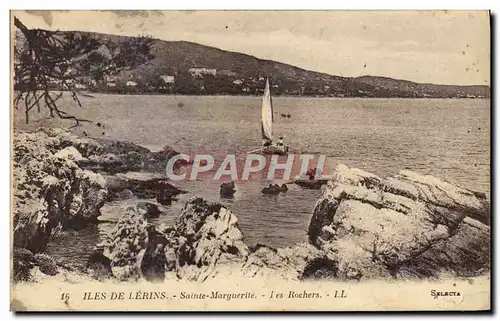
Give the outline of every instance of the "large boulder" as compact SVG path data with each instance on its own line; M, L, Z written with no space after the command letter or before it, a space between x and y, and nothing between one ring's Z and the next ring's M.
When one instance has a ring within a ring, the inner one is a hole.
M329 253L330 258L337 262L337 277L347 279L414 276L419 277L437 277L444 273L461 276L475 275L479 270L483 271L488 269L489 255L489 205L484 194L477 193L427 175L422 175L408 171L403 171L397 176L384 179L362 170L339 165L334 172L315 208L308 231L310 243ZM474 263L469 262L471 258L475 259Z
M312 279L326 277L335 277L335 263L327 258L326 253L307 243L300 243L293 246L277 249L263 245L258 244L256 247L251 249L251 253L245 262L236 272L248 277L271 278L279 278L287 280L297 280Z
M466 217L463 221L459 229L449 239L438 241L421 254L403 263L394 271L397 277L405 277L436 278L442 276L462 276L473 277L483 275L489 272L491 259L489 250L490 244L490 231L487 226L473 219Z
M201 198L194 197L187 202L183 209L174 226L175 235L178 239L179 246L176 252L177 260L177 272L180 277L187 277L193 279L203 279L207 277L221 258L227 259L236 260L245 258L249 252L248 248L243 241L243 235L240 230L237 223L238 219L230 210L218 203L210 203L205 201ZM189 271L186 274L185 268ZM193 272L193 267L197 269Z
M114 198L119 198L122 192L126 190L130 191L134 195L140 198L156 198L160 204L169 205L175 197L186 192L173 185L165 175L143 172L128 172L126 173L119 173L115 175L105 175L105 177L110 194Z
M13 144L13 184L14 204L13 208L14 216L14 246L27 249L35 253L44 251L51 236L56 230L63 228L79 228L95 222L100 214L99 210L105 201L107 193L106 182L101 175L80 168L76 162L95 150L99 147L91 141L74 137L65 131L53 130L40 130L33 133L15 132Z
M103 255L109 258L112 271L114 276L123 281L144 278L149 281L155 282L164 280L165 274L169 267L172 269L176 258L168 260L169 249L178 248L177 241L171 232L171 229L163 225L158 228L148 222L148 219L152 217L149 203L138 202L133 205L126 208L125 212L120 218L115 227L106 237L101 245L104 249Z

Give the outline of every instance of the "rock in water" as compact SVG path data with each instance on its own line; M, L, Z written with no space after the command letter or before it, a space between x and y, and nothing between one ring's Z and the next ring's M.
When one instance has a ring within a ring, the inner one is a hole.
M229 182L231 183L222 183L220 187L220 195L223 197L232 197L236 191L234 182Z
M156 204L146 201L138 201L137 203L137 207L140 213L147 219L152 218L156 218L160 216L161 212Z
M307 189L311 189L318 190L322 188L327 182L326 180L312 180L314 181L306 180L295 180L294 182L295 184Z
M288 191L288 188L286 184L282 184L281 186L277 184L271 184L267 187L265 187L260 191L264 194L279 194L279 193Z
M127 189L131 191L136 196L140 198L156 198L165 199L169 196L172 200L173 197L187 192L171 184L166 176L158 174L135 172L129 172L127 173L121 173L114 176L105 176L110 190L115 193Z
M307 171L305 176L300 178L300 179L295 180L294 183L304 188L311 189L321 189L323 185L327 184L327 180L323 179L315 180L317 174L324 174L320 172L318 173L318 168L312 168Z
M15 132L13 144L14 153L13 157L14 221L14 246L27 249L35 253L44 251L49 240L54 231L61 228L78 228L94 222L100 214L99 210L102 206L107 196L106 182L101 175L80 168L76 162L99 149L99 145L88 139L81 139L63 130L50 129L52 130L40 130L33 133Z
M444 272L459 276L475 275L478 269L488 270L489 249L487 245L489 241L489 206L485 198L476 193L430 176L424 176L408 171L403 171L397 176L385 179L361 170L339 165L334 172L315 208L308 231L310 242L320 249L331 253L331 257L337 262L337 276L344 279L374 278L406 276L437 277ZM471 257L477 260L473 265L470 261Z

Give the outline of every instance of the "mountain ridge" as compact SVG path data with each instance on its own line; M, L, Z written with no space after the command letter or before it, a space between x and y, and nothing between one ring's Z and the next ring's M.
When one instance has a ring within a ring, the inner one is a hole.
M347 77L309 70L304 68L272 60L259 58L249 54L231 51L184 40L169 41L146 37L123 36L101 33L74 31L65 31L61 33L84 33L89 34L102 44L110 48L111 52L120 52L133 62L119 69L116 74L114 87L104 86L97 86L94 91L117 92L127 91L126 82L133 79L137 86L134 91L138 93L156 92L182 94L204 94L257 95L261 93L264 87L264 78L270 77L273 85L273 95L333 97L421 98L490 98L490 87L485 85L451 85L423 83L383 76L364 75L357 77ZM149 51L145 53L135 49L131 43L141 46L145 42L149 47ZM173 76L174 84L165 84L162 76ZM193 68L206 68L198 73Z

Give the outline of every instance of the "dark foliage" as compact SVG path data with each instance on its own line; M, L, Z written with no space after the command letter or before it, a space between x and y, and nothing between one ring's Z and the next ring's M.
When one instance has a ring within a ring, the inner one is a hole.
M92 33L72 31L66 32L35 29L28 29L18 18L14 17L14 24L17 29L14 58L14 88L15 92L14 107L24 109L26 123L29 123L30 113L36 106L39 112L43 108L48 108L51 117L74 120L76 127L82 122L91 122L88 120L79 118L69 114L60 108L56 102L66 94L70 95L75 103L81 107L80 96L90 96L81 92L81 88L94 87L103 82L106 76L111 74L124 67L134 68L153 58L150 53L152 43L152 39L148 37L129 38L118 44L111 41L105 41Z

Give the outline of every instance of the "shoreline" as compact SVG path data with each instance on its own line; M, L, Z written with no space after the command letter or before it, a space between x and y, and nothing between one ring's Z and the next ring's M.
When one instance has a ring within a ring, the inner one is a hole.
M273 98L288 98L307 99L352 100L363 100L367 99L380 100L484 100L491 101L491 97L417 97L379 97L357 96L342 97L336 96L316 96L312 95L308 96L302 95L281 95L273 94ZM240 95L232 94L174 94L152 93L123 93L101 92L95 92L82 90L81 93L92 96L94 95L109 96L158 96L181 97L244 97L262 99L262 95L248 95L244 94ZM92 99L92 97L81 96L80 99L84 98L84 99L88 98ZM71 93L71 91L62 91L65 93ZM54 92L62 92L55 89Z

